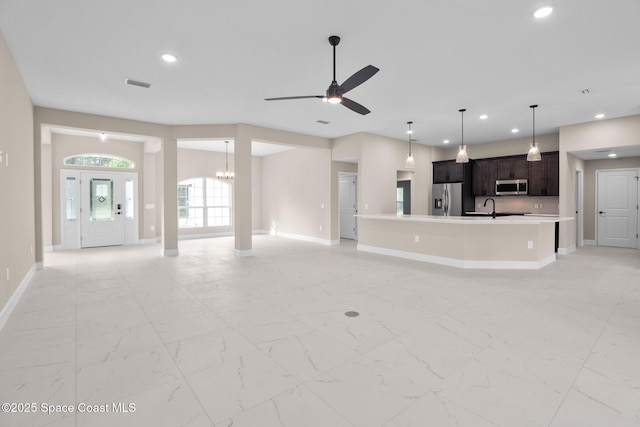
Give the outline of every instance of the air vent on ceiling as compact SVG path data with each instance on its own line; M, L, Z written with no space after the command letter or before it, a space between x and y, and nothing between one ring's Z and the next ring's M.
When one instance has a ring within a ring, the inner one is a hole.
M325 125L330 123L330 122L322 120L317 120L317 123L324 124L325 124Z
M146 88L150 88L151 86L151 84L150 83L142 82L126 78L124 82L127 84L141 87Z
M598 153L602 153L614 151L611 149L604 149L602 150L597 150L594 152Z
M586 89L582 89L581 92L583 95L587 95L590 94L590 89L588 88L584 88Z

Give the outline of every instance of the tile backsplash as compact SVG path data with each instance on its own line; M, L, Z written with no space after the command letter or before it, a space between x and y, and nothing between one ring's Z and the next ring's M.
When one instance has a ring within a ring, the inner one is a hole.
M554 197L550 196L544 197L516 196L492 196L496 204L496 212L532 213L533 214L559 214L559 197ZM483 206L486 197L475 197L475 211L482 212L491 212L492 207L492 203L488 202L486 207Z

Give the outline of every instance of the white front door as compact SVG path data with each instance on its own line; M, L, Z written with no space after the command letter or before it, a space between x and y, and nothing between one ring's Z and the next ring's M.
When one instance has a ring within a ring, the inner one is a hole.
M81 183L82 201L81 213L82 233L81 247L90 247L123 245L123 215L122 181L120 174L94 173L88 173L82 173Z
M357 178L355 174L339 174L339 215L340 237L355 240L357 236L356 224L357 204L356 190L357 186Z
M627 169L619 170L597 171L597 245L607 246L637 248L638 242L638 170Z

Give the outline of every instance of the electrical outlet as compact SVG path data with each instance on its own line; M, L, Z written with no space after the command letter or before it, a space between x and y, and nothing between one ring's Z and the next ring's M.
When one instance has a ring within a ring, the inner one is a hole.
M324 203L321 203L321 209L324 209Z
M7 283L10 279L10 269L8 266L6 269L6 277Z
M150 231L155 231L155 226L153 225L150 226Z
M415 241L417 244L420 240L420 236L419 235L415 235Z
M534 209L538 209L539 208L539 204L537 203L534 204Z
M367 210L368 210L368 204L365 203L364 205L364 209Z
M533 241L528 241L527 244L527 248L529 249L533 249Z
M541 204L543 203L539 204L540 209L543 209L543 204Z
M319 231L322 231L323 230L323 226L321 224L319 227Z

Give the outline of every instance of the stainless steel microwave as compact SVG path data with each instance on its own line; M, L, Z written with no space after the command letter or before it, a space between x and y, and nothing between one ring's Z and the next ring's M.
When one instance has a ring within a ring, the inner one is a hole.
M514 180L497 180L495 190L496 195L528 195L528 179L516 179Z

